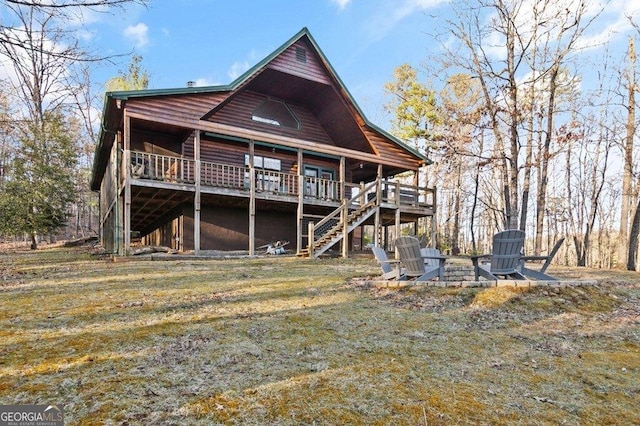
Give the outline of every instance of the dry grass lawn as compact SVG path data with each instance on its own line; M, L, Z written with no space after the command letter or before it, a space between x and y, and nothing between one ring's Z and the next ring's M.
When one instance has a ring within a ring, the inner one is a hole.
M599 279L598 286L571 288L490 288L449 289L417 287L397 289L372 289L351 278L378 274L378 268L372 259L301 260L290 258L112 262L93 258L82 249L58 249L0 254L0 404L64 404L67 424L368 424L443 424L640 424L640 281L635 273L555 268L552 272L565 277Z

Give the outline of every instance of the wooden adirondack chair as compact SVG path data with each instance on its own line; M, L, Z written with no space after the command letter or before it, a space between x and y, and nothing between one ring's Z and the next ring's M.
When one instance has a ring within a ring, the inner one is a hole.
M444 265L447 258L440 255L431 255L424 257L421 252L419 241L417 238L410 236L401 236L396 241L396 245L398 256L403 267L406 277L410 277L418 281L425 281L437 277L442 281L444 280ZM425 263L425 258L434 260L438 263L433 267Z
M493 238L492 253L483 255L470 256L474 267L475 279L477 282L481 276L489 280L497 280L501 277L515 279L527 279L520 271L521 267L522 252L524 244L525 232L518 230L508 230L495 234ZM489 265L480 264L480 259L489 259Z
M388 280L392 279L401 280L404 274L404 273L400 266L400 261L395 259L388 259L387 253L383 248L374 246L372 247L372 251L377 261L381 268L383 273L381 278Z
M524 276L538 280L542 280L557 281L557 278L546 274L546 270L552 261L565 239L563 236L562 238L557 241L547 256L525 256L521 258L520 270ZM541 268L538 270L531 269L526 267L526 261L544 261Z
M438 249L434 248L430 248L426 247L427 248L421 248L420 251L424 261L425 266L432 267L438 267L440 262L440 258L443 257Z

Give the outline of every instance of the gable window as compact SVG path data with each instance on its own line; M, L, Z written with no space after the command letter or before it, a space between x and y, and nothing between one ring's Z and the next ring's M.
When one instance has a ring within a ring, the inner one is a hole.
M290 128L298 130L300 129L300 122L292 110L285 102L271 99L267 99L257 107L255 109L252 114L252 119L259 122L276 126Z

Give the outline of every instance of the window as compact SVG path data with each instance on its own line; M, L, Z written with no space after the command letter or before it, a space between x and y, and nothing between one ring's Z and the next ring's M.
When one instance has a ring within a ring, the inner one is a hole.
M298 130L300 129L300 122L291 109L285 102L271 99L267 99L254 110L252 114L252 120L271 125L290 128Z

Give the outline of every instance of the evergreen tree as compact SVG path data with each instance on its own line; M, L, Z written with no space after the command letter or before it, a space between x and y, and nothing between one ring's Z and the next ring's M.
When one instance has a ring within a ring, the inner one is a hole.
M385 108L393 114L393 133L402 139L412 141L417 148L425 152L429 149L425 141L434 139L433 126L440 121L436 105L435 93L417 80L417 71L408 64L404 64L394 69L394 77L395 81L385 84L386 91L392 95L392 100Z
M0 230L11 233L26 233L31 237L31 249L37 249L37 234L50 234L67 224L67 207L75 198L73 174L77 160L77 151L69 127L63 115L57 112L46 112L41 126L29 125L28 130L23 137L21 144L11 165L10 175L0 188L2 202L0 202Z

